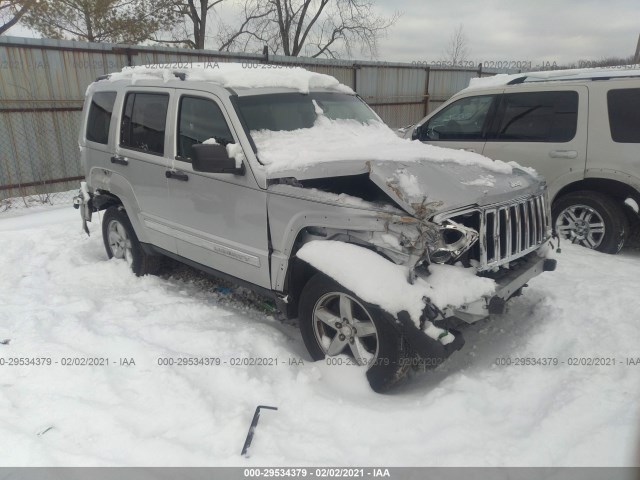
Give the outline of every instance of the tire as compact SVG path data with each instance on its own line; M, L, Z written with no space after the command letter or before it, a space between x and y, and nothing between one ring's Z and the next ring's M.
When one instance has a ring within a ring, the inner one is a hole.
M554 202L552 210L554 227L556 232L561 238L565 238L574 243L602 252L612 254L618 253L624 244L629 228L628 219L621 206L613 198L601 193L593 191L579 191L562 196Z
M625 245L629 247L636 248L640 247L640 217L631 208L625 207L625 211L627 219L629 226L629 231L626 236Z
M117 258L125 260L130 266L133 272L138 276L142 276L148 274L153 274L157 272L161 263L161 257L145 253L141 245L126 213L123 206L113 206L108 208L105 212L102 223L102 231L105 248L109 258Z
M321 273L316 273L306 284L300 297L299 306L299 326L305 345L314 361L319 361L326 357L343 353L352 356L357 363L367 368L366 373L371 388L378 393L385 392L402 381L406 376L411 367L412 353L406 341L392 325L395 318L379 307L366 302L333 280ZM344 340L339 339L342 333Z

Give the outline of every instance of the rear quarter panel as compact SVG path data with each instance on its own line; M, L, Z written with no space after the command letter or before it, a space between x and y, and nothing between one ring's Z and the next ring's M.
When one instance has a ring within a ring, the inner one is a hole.
M607 92L613 89L640 88L640 79L629 79L611 80L593 83L590 87L590 118L588 130L589 134L589 139L585 177L590 178L604 178L621 181L628 184L640 192L640 143L618 143L613 141L610 128L607 99Z

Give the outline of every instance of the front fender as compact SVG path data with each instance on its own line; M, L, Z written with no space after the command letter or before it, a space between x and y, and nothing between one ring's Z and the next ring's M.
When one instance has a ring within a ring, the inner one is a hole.
M390 215L378 211L326 204L294 197L270 194L267 205L269 222L269 230L272 252L271 257L272 287L275 291L282 292L285 287L291 257L302 234L309 228L327 228L346 232L352 231L384 232Z

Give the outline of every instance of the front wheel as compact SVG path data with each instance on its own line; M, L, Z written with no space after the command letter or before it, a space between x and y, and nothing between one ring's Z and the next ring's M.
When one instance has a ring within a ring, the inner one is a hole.
M143 249L137 237L123 206L114 206L106 209L102 223L102 230L105 247L108 257L124 260L131 268L134 273L139 276L156 273L160 265L160 257L147 254Z
M598 192L590 191L581 191L568 194L555 201L553 205L553 217L556 232L560 237L588 248L611 254L618 253L624 244L626 234L629 228L626 216L621 206L617 204L613 198Z
M367 377L373 390L382 393L402 381L410 369L411 351L406 342L392 325L393 317L379 307L366 302L322 273L317 273L306 284L300 298L299 307L299 324L304 343L312 358L317 361L326 357L344 354L352 357L353 361L366 370Z

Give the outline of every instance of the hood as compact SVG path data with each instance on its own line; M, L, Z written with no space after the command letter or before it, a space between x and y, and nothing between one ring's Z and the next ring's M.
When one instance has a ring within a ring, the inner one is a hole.
M334 161L310 166L302 170L293 170L281 173L281 177L292 177L298 180L305 180L368 174L372 182L408 213L419 218L427 218L434 214L470 206L482 206L510 201L515 198L538 193L545 188L545 182L530 169L525 170L514 166L511 174L501 173L487 169L479 165L462 165L451 162L438 162L426 160L409 162L389 161Z
M538 193L545 189L546 184L541 178L515 166L511 174L490 171L478 165L462 165L427 161L413 162L368 162L370 179L404 209L418 218L427 218L437 213L475 205L482 206L510 201L515 198Z

